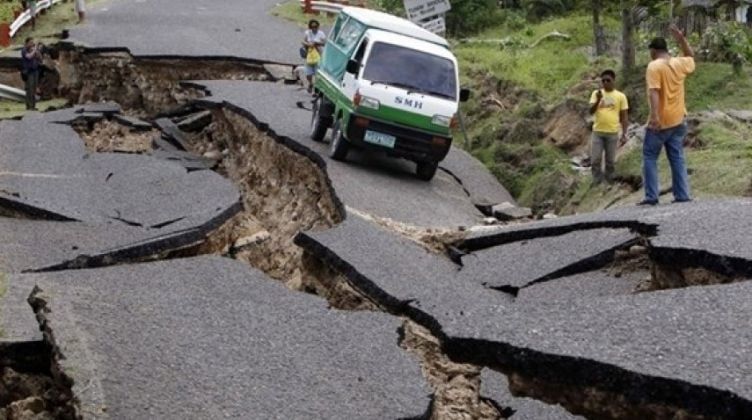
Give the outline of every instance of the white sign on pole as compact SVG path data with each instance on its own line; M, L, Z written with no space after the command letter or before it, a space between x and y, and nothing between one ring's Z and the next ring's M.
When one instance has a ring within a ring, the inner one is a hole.
M409 19L414 22L418 22L437 15L445 13L451 9L451 6L449 0L404 0L404 5Z
M440 17L423 22L418 23L425 29L435 34L441 35L445 33L446 30L445 19L442 15Z

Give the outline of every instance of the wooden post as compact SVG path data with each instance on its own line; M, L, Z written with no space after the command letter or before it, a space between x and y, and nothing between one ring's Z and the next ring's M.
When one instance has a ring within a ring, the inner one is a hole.
M303 12L307 14L313 14L314 12L312 8L312 5L311 1L313 0L304 0L304 8Z
M11 45L10 32L10 25L6 23L0 23L0 46L4 47L8 47Z

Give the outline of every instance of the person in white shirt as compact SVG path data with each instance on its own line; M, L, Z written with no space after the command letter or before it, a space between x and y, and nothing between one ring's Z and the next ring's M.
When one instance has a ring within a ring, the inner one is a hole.
M319 30L320 25L317 20L314 19L309 21L308 28L304 34L303 46L309 51L314 47L320 56L323 51L323 48L326 42L326 36L323 32ZM308 92L313 93L313 78L318 67L318 63L315 64L306 62L305 69L305 73L308 84Z

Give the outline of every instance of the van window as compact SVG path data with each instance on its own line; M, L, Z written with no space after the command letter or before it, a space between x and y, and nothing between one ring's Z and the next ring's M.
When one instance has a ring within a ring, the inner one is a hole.
M343 24L348 17L346 15L340 14L337 18L333 27L329 34L328 39L332 41L336 40L338 34L339 34Z
M368 38L364 38L359 47L356 53L353 58L356 62L362 63L362 60L365 54L365 51L367 47L368 42Z
M363 75L363 79L373 82L402 87L411 91L456 100L457 83L454 63L448 59L408 48L376 41L372 46Z
M356 20L354 19L349 19L342 29L334 43L343 50L348 53L352 52L356 44L365 30L365 26Z

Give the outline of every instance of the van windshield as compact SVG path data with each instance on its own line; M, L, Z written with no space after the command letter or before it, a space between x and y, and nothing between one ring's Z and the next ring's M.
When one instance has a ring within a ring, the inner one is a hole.
M377 42L373 45L364 70L363 78L374 83L381 83L401 87L413 92L426 94L456 100L456 80L454 63L448 59L411 49L391 44Z

